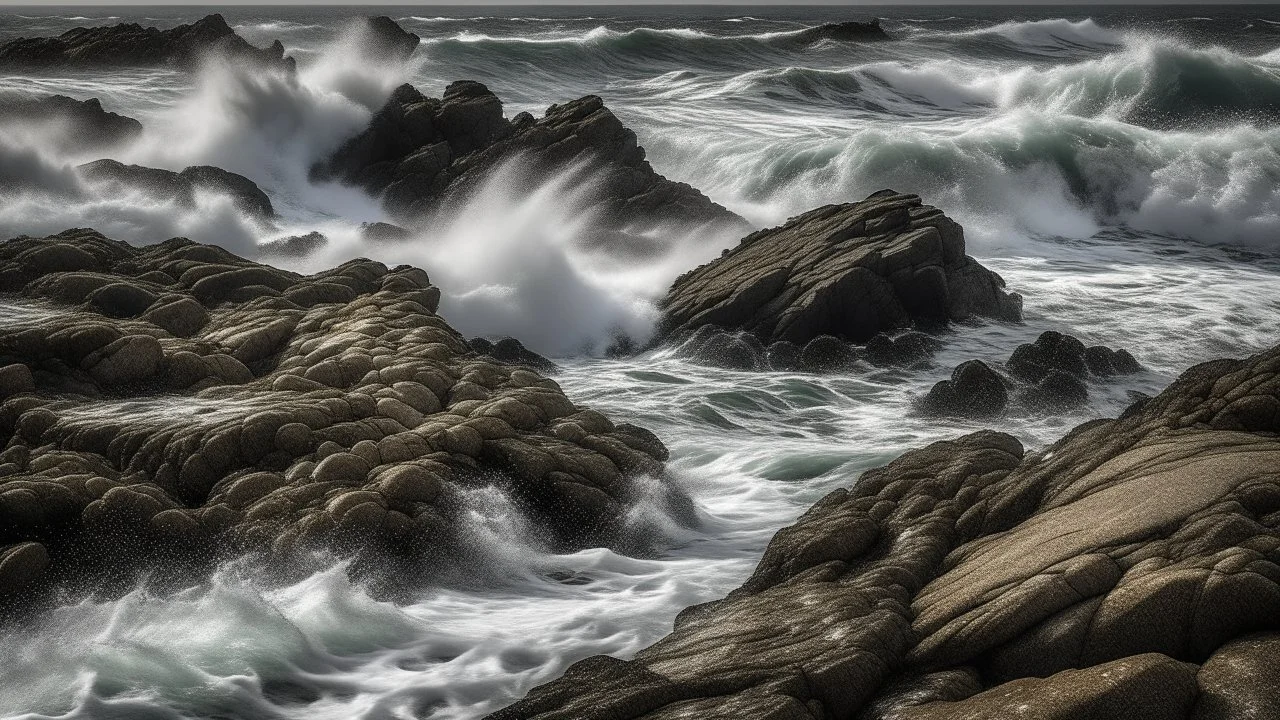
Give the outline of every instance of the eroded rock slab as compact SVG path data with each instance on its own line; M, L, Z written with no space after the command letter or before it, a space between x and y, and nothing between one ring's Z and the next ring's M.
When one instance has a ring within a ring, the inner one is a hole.
M917 325L935 325L976 316L1015 320L1021 317L1021 297L1005 292L1004 280L966 255L962 228L935 207L924 205L918 196L881 191L858 203L825 206L792 219L783 226L753 233L720 258L677 278L663 302L664 315L657 342L681 338L708 324L749 332L765 342L786 341L802 345L822 334L863 343L879 333Z
M547 540L571 547L619 542L636 475L662 475L666 451L652 434L573 404L554 381L524 366L481 356L436 313L441 294L421 269L359 260L307 277L244 260L220 248L178 239L139 249L82 229L49 238L21 238L0 244L0 293L22 293L13 302L41 301L40 316L0 319L0 576L0 605L16 602L22 589L90 579L131 577L127 571L163 557L165 569L203 563L225 552L260 551L276 558L275 568L306 568L311 551L319 549L356 556L370 568L422 575L460 552L469 491L496 484L544 530Z
M1186 719L1266 717L1280 693L1280 680L1268 662L1280 624L1280 351L1279 347L1244 361L1225 360L1194 367L1160 395L1111 420L1086 423L1043 452L1027 455L1013 437L987 431L915 450L828 496L774 538L751 579L722 601L687 609L671 634L629 661L590 658L493 718L758 718L920 720L993 717Z

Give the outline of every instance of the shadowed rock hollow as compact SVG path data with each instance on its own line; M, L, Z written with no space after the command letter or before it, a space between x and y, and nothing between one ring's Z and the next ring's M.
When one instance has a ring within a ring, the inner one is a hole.
M178 239L138 249L83 229L44 239L18 238L0 247L0 606L56 583L113 582L132 587L127 570L163 558L163 568L202 567L223 554L259 550L275 557L274 567L307 570L310 550L322 549L360 556L375 570L401 559L419 575L440 570L445 559L467 551L465 518L471 493L496 485L527 513L548 542L567 547L622 542L625 511L638 493L634 477L662 477L666 450L651 433L573 404L553 381L522 366L479 356L436 312L441 295L422 270L358 259L308 278L244 260L221 249Z
M572 666L563 678L532 691L525 700L491 716L495 720L728 718L934 720L993 718L1204 720L1280 717L1280 676L1274 659L1280 638L1280 355L1280 347L1244 361L1222 360L1192 368L1162 394L1114 419L1086 423L1043 452L1027 455L1014 437L988 430L915 450L822 499L793 525L776 534L752 577L722 601L688 609L679 618L673 633L628 661L596 656Z
M521 156L526 178L507 178L514 182L535 183L579 160L589 161L593 187L592 207L602 225L615 230L658 222L684 226L718 223L745 230L747 223L687 184L670 181L652 169L633 131L627 129L596 95L550 107L539 120L524 112L509 120L503 116L502 102L480 82L460 81L448 85L442 99L428 98L408 84L397 89L364 132L348 141L325 162L312 169L315 179L339 179L381 197L388 210L405 222L423 218L447 203L466 200L499 165Z
M962 228L935 207L923 205L919 197L885 190L856 203L825 206L794 218L782 226L753 233L719 258L677 278L663 302L663 318L656 343L687 336L705 325L749 332L765 343L783 341L802 345L824 334L861 343L882 332L917 325L930 326L977 316L1014 320L1021 317L1021 297L1004 291L1004 280L966 255Z
M90 68L131 66L193 68L207 57L219 57L292 72L295 68L294 59L285 56L283 46L278 40L266 50L255 47L236 34L220 14L211 14L194 23L163 30L132 23L73 29L53 38L19 38L0 44L0 67L73 67Z

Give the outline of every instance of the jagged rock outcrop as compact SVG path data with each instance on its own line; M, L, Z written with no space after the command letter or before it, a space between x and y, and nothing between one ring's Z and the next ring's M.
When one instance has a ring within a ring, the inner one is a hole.
M96 97L81 101L62 95L33 96L22 94L0 94L0 127L15 124L53 134L52 140L60 147L87 151L108 149L134 140L142 134L143 126L136 119L106 111Z
M569 547L618 543L637 474L662 475L666 451L651 433L575 405L553 381L517 363L479 356L436 312L441 295L422 270L359 260L307 277L241 259L220 248L176 239L140 249L114 241L87 229L43 239L21 238L0 244L0 294L3 303L35 303L27 320L0 315L0 606L17 602L24 591L58 583L119 578L131 588L129 569L162 558L161 570L202 566L221 552L262 551L276 558L275 569L305 568L313 548L352 554L366 571L406 579L443 570L464 535L469 492L492 484L501 488L546 532L545 540Z
M255 47L236 34L220 14L211 14L191 24L164 30L132 23L73 29L53 38L19 38L0 44L0 67L80 67L91 68L132 66L194 68L206 57L218 57L291 72L296 68L293 58L284 56L284 47L278 40L268 48L262 49Z
M733 718L904 720L1023 717L1104 720L1218 720L1272 717L1280 689L1273 655L1280 637L1280 346L1249 359L1216 361L1192 368L1157 397L1128 409L1120 419L1087 422L1044 451L1028 455L1010 435L986 431L915 450L826 497L772 540L753 576L724 600L685 610L672 633L631 660L591 657L491 718L498 720Z
M1021 317L1021 297L1004 291L1004 280L966 255L962 228L935 207L923 205L919 197L885 190L857 203L825 206L792 219L781 227L754 232L719 258L677 278L662 303L663 316L655 343L675 341L708 324L746 331L765 342L786 341L802 345L822 334L857 342L866 341L877 334L914 325L930 326L977 316L1014 320Z
M421 42L420 36L406 31L390 18L385 16L370 16L362 19L360 27L361 31L362 51L372 60L384 62L403 62L411 56Z
M405 223L424 217L447 202L462 200L502 163L523 156L529 178L512 178L512 182L536 182L573 161L590 157L595 182L593 207L604 225L618 230L637 223L647 227L658 221L687 226L719 223L745 228L745 222L687 184L670 181L652 170L634 132L624 127L596 95L550 107L540 120L524 112L509 121L504 117L501 101L480 82L460 81L448 85L442 99L428 98L408 84L398 88L366 129L313 169L313 179L338 179L382 197L386 208Z
M135 165L125 165L116 160L104 159L82 165L77 168L84 179L111 192L117 192L122 189L142 190L154 199L176 201L189 206L195 204L195 192L200 191L229 196L241 212L261 220L272 220L276 215L270 199L255 183L244 176L211 166L193 166L178 172Z
M881 27L879 19L872 19L866 22L850 21L835 23L827 23L801 31L795 34L794 39L802 44L812 44L826 40L840 42L853 42L887 40L891 38Z

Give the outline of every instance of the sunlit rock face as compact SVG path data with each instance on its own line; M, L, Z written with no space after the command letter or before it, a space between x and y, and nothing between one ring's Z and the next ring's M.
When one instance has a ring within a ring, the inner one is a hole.
M1279 347L1244 361L1222 360L1194 367L1160 395L1130 408L1120 419L1085 423L1043 452L1027 455L1016 438L989 430L915 450L826 497L774 538L751 579L723 600L684 611L671 634L627 662L599 656L572 666L563 679L534 690L527 699L491 717L548 719L605 716L620 718L878 718L900 720L1021 716L1048 718L1262 718L1276 713L1280 679L1266 659L1280 639L1280 438L1280 351Z
M275 557L279 571L307 571L307 554L320 549L361 558L371 570L408 562L418 578L441 570L454 555L468 489L497 485L544 528L545 541L567 547L621 542L635 476L662 477L666 450L651 433L573 404L553 381L521 364L479 354L436 313L441 294L421 269L358 260L306 277L241 259L222 249L177 239L138 249L87 230L74 230L44 239L19 238L0 245L0 413L0 601L11 604L52 583L86 581L131 584L127 570L161 562L167 569L197 569L227 552L261 551Z

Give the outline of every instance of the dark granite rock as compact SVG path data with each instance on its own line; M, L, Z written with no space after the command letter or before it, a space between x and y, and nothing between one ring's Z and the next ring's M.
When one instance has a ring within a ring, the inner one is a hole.
M822 334L857 342L867 341L882 332L917 325L930 326L975 316L1013 320L1020 319L1021 297L1005 293L1003 280L964 254L963 229L935 208L923 205L918 196L882 191L859 203L827 206L801 215L780 227L753 233L721 257L678 278L662 303L664 314L656 343L708 324L747 331L766 341L787 340L801 345Z
M364 51L376 60L396 62L403 62L409 58L418 47L421 41L420 36L406 31L390 18L385 16L365 17L362 22Z
M251 63L256 66L293 72L295 65L293 59L285 57L283 47L278 41L267 49L256 48L235 33L220 14L212 14L194 23L165 30L133 24L72 29L55 38L19 38L0 44L0 67L37 67L41 68L82 67L96 68L129 66L194 68L205 57L216 57Z
M974 360L963 363L955 368L950 379L938 382L921 401L919 408L922 413L929 415L974 418L985 418L1001 414L1008 404L1009 396L1004 380L988 366L980 361Z
M397 89L364 132L345 143L329 159L313 168L313 178L339 180L382 197L385 207L396 217L411 225L447 204L468 198L500 164L521 157L527 177L511 179L513 183L535 183L576 161L590 157L596 183L592 204L603 229L619 229L635 223L652 223L656 220L686 226L713 223L745 229L745 222L688 185L667 180L652 169L634 135L594 95L549 108L541 120L525 115L509 122L504 116L501 101L479 82L461 81L450 84L441 99L428 98L408 84ZM614 237L602 230L598 237Z

